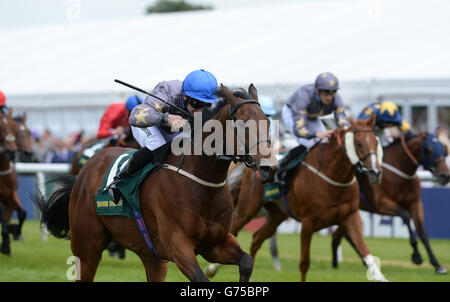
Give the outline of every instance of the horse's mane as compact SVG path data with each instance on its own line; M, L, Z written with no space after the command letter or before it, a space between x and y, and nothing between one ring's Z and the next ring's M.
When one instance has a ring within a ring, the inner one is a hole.
M24 116L22 115L17 115L19 116L15 116L14 115L13 120L20 123L23 123L24 119Z
M225 101L222 89L218 89L217 95L219 98L219 102L214 105L209 109L203 111L202 114L202 124L203 124L214 117L225 105L227 105L226 101ZM232 90L232 94L236 97L238 97L246 100L253 99L253 98L245 89L241 88L237 88Z
M384 147L384 149L387 149L397 145L401 143L401 138L399 137L397 138L395 138L393 142L388 145L389 146ZM405 137L405 141L407 142L412 139L419 137L419 135L417 134L405 134L404 137Z

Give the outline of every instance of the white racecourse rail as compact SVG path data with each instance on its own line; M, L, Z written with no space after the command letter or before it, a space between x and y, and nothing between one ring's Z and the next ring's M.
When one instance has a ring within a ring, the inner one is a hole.
M373 214L371 218L369 213L361 211L361 215L364 227L364 236L391 237L397 237L408 238L408 233L407 229L403 224L399 217L393 217L392 224L390 227L379 223L383 220L383 216L375 214ZM16 174L35 174L37 183L41 192L45 197L45 173L69 173L71 168L71 164L65 163L58 164L40 163L25 163L17 162L15 165ZM299 233L301 228L301 223L297 222L292 219L288 219L280 225L277 232L284 233ZM434 176L428 171L417 171L417 175L422 182L422 186L433 186ZM332 230L328 228L320 231L319 234L327 234ZM46 232L43 232L43 240L46 240ZM375 231L373 228L375 225Z
M45 196L46 196L45 178L44 173L69 173L71 170L71 164L65 163L56 164L42 163L24 163L18 162L14 164L16 173L19 174L35 174L37 183L39 187L40 192ZM43 226L42 233L42 241L47 241L47 232Z

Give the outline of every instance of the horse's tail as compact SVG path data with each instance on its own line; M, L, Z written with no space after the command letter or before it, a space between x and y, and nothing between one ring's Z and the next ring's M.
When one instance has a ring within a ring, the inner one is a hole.
M68 210L71 192L76 178L74 175L62 175L49 181L48 183L57 183L60 187L54 191L47 201L38 189L33 196L34 202L42 214L41 225L45 225L48 231L54 236L58 238L63 238L70 239L69 217Z

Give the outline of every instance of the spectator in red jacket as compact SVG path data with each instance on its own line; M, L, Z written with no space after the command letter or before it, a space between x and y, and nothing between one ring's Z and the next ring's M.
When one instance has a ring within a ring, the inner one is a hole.
M142 103L142 98L136 95L133 95L128 98L126 102L120 103L114 103L109 105L102 117L100 123L99 129L97 134L97 138L101 139L106 138L117 135L118 136L122 135L129 126L129 122L128 121L131 110L137 105Z

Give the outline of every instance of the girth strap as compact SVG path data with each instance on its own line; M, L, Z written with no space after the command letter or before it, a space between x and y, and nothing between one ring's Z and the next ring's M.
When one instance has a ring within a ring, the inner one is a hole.
M219 187L223 187L226 183L226 178L223 182L219 183L213 183L205 181L188 172L181 169L172 165L166 164L165 163L162 167L176 172L193 180L200 184L204 185L205 186L218 188Z

